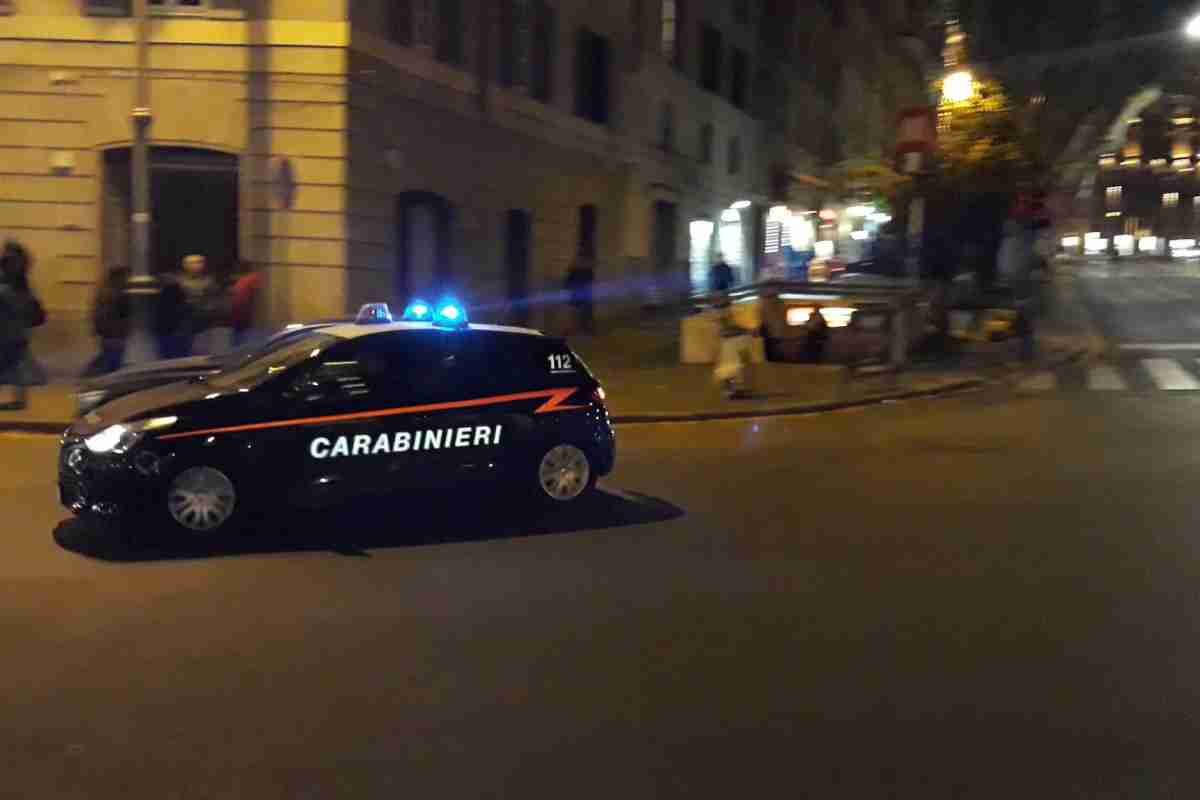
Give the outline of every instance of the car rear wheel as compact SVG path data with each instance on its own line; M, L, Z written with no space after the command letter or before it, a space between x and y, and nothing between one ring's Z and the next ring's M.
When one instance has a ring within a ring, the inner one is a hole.
M545 451L537 465L536 476L541 497L547 501L557 503L568 503L578 499L588 493L595 486L596 476L591 461L585 450L572 444L563 443L554 446Z
M175 476L168 486L164 500L168 516L180 530L196 536L209 536L227 532L239 515L240 506L237 492L232 479L222 470L209 466L195 466L183 470Z

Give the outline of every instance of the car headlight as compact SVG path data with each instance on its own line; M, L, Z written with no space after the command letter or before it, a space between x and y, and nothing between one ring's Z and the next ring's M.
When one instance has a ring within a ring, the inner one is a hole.
M77 403L80 415L85 414L100 405L107 399L108 393L106 390L90 390L81 392L77 396Z
M123 454L134 446L146 432L171 427L177 422L177 416L155 418L129 423L114 424L85 439L85 445L91 452L100 454L109 453Z

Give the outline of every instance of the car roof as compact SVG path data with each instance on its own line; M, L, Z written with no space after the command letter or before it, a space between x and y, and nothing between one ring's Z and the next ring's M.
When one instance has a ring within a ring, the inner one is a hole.
M394 322L385 324L337 324L321 328L321 333L344 339L353 339L373 334L418 331L441 330L452 332L456 329L435 325L429 322ZM543 337L543 332L534 329L511 326L470 323L467 327L468 330L475 331L516 334L537 337Z

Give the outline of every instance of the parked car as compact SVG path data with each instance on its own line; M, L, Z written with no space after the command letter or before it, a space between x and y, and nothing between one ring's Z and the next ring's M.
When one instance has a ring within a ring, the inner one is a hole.
M104 404L136 392L200 376L210 375L286 346L311 331L351 320L341 319L290 325L269 337L265 342L249 343L226 354L217 356L202 356L154 361L130 366L110 374L84 380L79 386L76 396L77 415L82 417Z

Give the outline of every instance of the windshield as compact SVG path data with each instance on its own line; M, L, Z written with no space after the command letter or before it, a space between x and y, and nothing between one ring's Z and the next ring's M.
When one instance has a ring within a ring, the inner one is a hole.
M333 336L315 331L306 331L294 337L285 337L283 342L273 341L248 358L243 357L240 363L230 363L218 373L209 378L208 383L217 388L250 388L257 385L267 378L286 370L307 359L319 355L325 348L341 340Z

